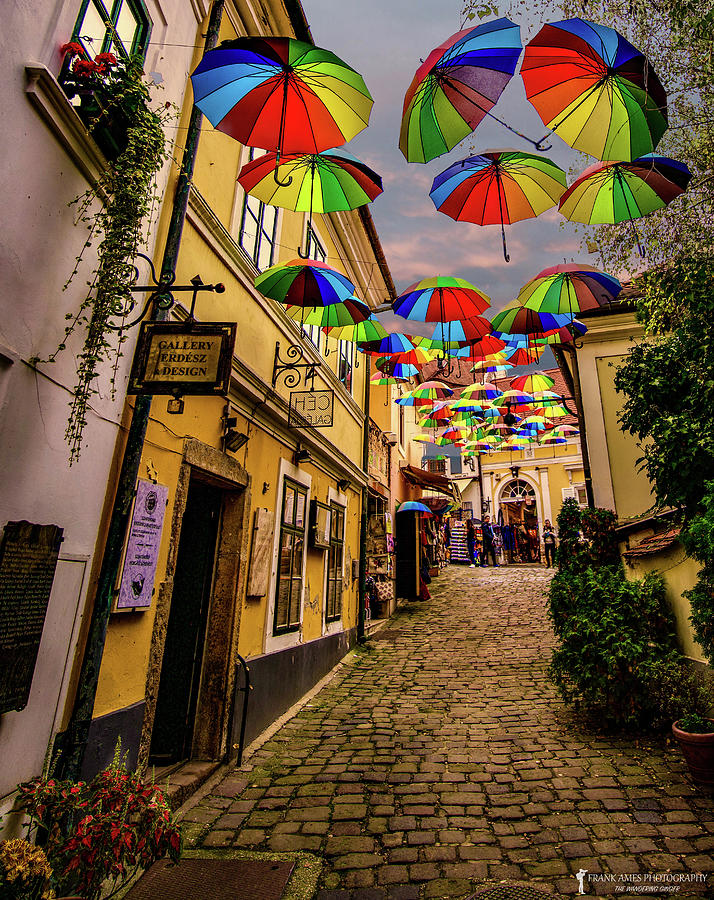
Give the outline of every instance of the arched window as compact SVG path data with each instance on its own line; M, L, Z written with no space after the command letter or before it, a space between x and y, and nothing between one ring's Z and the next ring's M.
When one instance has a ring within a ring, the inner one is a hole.
M521 479L516 479L505 486L501 498L501 502L518 502L535 499L535 489L529 484Z

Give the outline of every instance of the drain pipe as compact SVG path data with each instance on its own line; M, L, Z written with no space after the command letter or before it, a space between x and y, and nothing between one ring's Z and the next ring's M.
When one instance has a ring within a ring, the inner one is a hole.
M103 653L114 594L114 588L121 563L125 534L139 470L150 413L152 395L137 395L128 433L105 545L72 713L56 765L57 773L61 778L77 780L80 776L92 719ZM182 161L176 186L173 205L162 262L160 282L166 282L175 271L185 217L187 210L203 115L194 104L190 118ZM213 0L204 48L207 51L216 47L225 0ZM171 312L154 308L150 320L159 321L169 318Z
M357 641L362 644L365 640L366 593L367 559L367 521L368 499L368 486L366 482L362 490L362 504L360 524L360 538L359 579L357 621ZM362 466L365 475L368 479L369 463L369 443L371 372L371 357L365 353L365 388Z

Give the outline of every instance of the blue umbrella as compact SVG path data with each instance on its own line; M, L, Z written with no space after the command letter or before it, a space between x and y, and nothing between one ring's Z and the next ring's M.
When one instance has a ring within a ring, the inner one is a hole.
M397 510L397 514L406 511L423 512L432 515L431 511L425 504L415 501L406 501L401 504Z

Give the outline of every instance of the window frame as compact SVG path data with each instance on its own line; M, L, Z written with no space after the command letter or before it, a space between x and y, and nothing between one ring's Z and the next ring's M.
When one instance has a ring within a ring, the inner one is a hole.
M128 58L135 56L145 57L153 27L153 23L143 0L113 0L108 4L101 0L81 0L80 6L72 33L71 40L80 44L89 58L93 59L99 52L121 52ZM113 26L106 28L105 35L100 48L87 47L87 43L82 40L80 23L84 23L87 11L90 5L94 7L106 24ZM140 26L134 36L131 48L127 48L122 44L116 46L115 40L118 36L115 31L121 10L124 6L128 6L131 10ZM108 5L112 8L107 9Z
M277 560L272 631L272 636L276 637L299 630L301 622L302 600L305 575L305 554L309 513L309 487L287 476L283 477L277 552ZM281 568L284 538L289 535L293 538L290 554L290 571L287 579L290 583L287 610L287 624L279 623L281 584L284 580ZM295 499L292 514L292 522L286 523L286 502L288 491L293 491ZM297 525L297 513L300 496L303 500L302 526ZM299 583L297 599L293 613L293 591L295 582ZM299 577L295 573L296 561L299 566ZM298 545L296 538L301 541L300 550L296 549Z
M265 203L253 197L246 191L244 193L239 224L237 243L259 272L263 272L273 264L277 243L278 215L278 208ZM253 246L248 246L244 238L252 234L244 227L249 214L254 221L255 225L255 236L251 238ZM271 210L273 215L272 230L271 236L265 228L265 216L267 208ZM258 158L263 155L266 151L249 148L248 161ZM267 265L262 266L261 255L265 246L269 246L269 255ZM257 211L252 207L252 202L257 203Z
M342 618L344 586L344 552L346 517L346 506L331 499L330 503L331 515L330 546L327 555L327 572L325 596L325 623L329 624L338 621ZM333 566L333 559L339 550L339 566ZM333 601L333 588L334 586L334 603ZM342 527L337 529L340 522Z
M306 257L307 258L326 263L327 255L323 245L317 235L311 220L308 218L305 237ZM301 324L301 329L303 334L319 352L321 349L323 333L321 327L317 325L311 325Z
M353 342L340 340L338 343L338 367L337 376L339 380L343 385L348 393L351 395L354 381L353 377L355 357L355 346ZM343 362L345 365L345 370L343 374Z

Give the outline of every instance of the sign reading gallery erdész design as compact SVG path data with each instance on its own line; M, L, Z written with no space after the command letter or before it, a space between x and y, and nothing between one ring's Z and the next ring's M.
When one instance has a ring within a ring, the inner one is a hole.
M129 383L129 393L167 394L225 394L228 386L236 331L236 323L175 323L149 322L142 325Z
M136 609L150 606L152 596L162 530L169 487L144 480L139 480L137 488L121 579L115 609Z

